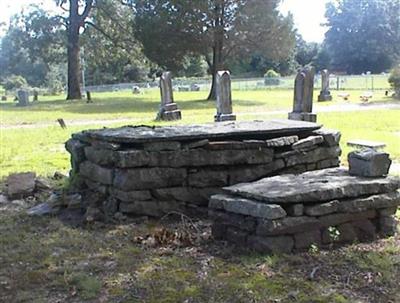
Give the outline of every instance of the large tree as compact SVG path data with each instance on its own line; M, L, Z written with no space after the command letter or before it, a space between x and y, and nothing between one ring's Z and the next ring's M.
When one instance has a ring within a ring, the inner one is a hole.
M67 36L67 55L68 61L67 82L67 100L78 99L82 99L80 84L81 77L80 56L80 30L85 26L85 22L94 6L96 0L55 0L64 10L68 11L68 17L66 18ZM65 6L68 4L68 8Z
M375 72L381 72L390 68L396 60L400 54L400 0L340 0L328 3L326 13L328 30L325 41L332 58L333 67L338 70L342 70L351 73L360 73L368 71Z
M294 36L292 16L284 17L278 11L279 0L207 0L199 1L177 0L137 0L136 5L135 32L137 38L142 42L145 55L163 68L175 71L180 69L187 55L203 55L207 62L209 68L209 72L213 77L212 86L208 99L215 99L215 75L218 70L228 68L226 64L228 58L237 58L259 54L276 61L288 58L294 46Z

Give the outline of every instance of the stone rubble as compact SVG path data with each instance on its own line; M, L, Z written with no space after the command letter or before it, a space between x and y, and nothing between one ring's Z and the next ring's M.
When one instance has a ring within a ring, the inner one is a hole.
M400 178L395 177L377 178L366 178L355 176L351 176L345 168L332 168L316 171L312 171L297 175L284 175L265 178L256 182L239 184L223 188L224 193L212 196L209 203L209 216L213 222L212 231L215 238L227 240L241 246L246 246L265 253L287 253L298 250L307 249L312 245L318 246L374 240L378 236L391 236L396 232L397 224L394 215L400 203Z

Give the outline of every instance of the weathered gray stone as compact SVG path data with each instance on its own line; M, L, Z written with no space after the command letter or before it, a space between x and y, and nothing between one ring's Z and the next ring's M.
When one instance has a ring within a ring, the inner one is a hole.
M176 141L164 141L166 142L160 141L162 142L153 142L145 143L143 146L144 150L149 151L173 151L180 150L181 148L181 143Z
M295 150L301 150L307 148L320 144L324 141L324 138L321 136L309 136L309 137L302 139L292 145L292 148Z
M392 162L389 157L389 154L383 152L379 152L372 149L367 149L359 151L355 151L348 154L349 172L352 175L368 177L376 177L385 176L388 174L391 163Z
M53 215L58 213L60 209L60 207L59 206L55 206L48 203L41 203L27 210L27 214L31 216L32 216Z
M208 187L220 187L228 185L228 179L229 171L222 169L204 169L200 168L198 169L193 169L189 171L188 180L188 185L192 187L201 187L199 188Z
M181 187L173 187L171 188L156 189L152 190L152 194L155 199L165 201L171 200L175 200L203 206L208 206L208 201L211 196L222 192L221 188L203 188Z
M331 159L327 159L317 162L316 164L316 168L320 170L323 169L329 168L340 167L340 159L336 157Z
M105 216L110 218L114 216L114 214L118 212L118 208L119 204L117 200L113 197L109 197L108 199L104 200L101 207Z
M102 166L112 166L115 162L115 157L116 153L111 150L105 149L98 149L91 147L93 146L88 146L84 148L85 157L86 157L89 161Z
M18 173L10 174L7 179L7 195L12 198L20 198L25 197L33 193L33 192L35 188L35 182L36 174L33 172L28 172L24 173Z
M245 247L247 242L247 238L248 234L245 232L239 229L231 227L228 227L226 231L226 236L225 236L227 240L235 244L240 246Z
M252 217L236 214L232 214L234 213L229 214L223 211L218 211L210 209L209 209L208 213L209 217L213 222L217 222L222 223L228 226L231 226L236 227L239 229L251 232L255 232L256 223L256 219Z
M187 174L186 169L176 168L161 168L155 167L153 168L147 168L127 169L129 170L121 169L117 169L115 172L115 176L113 184L115 188L125 191L141 190L148 189L179 186L185 185Z
M107 185L111 185L113 182L114 173L113 169L111 169L105 168L95 164L88 161L86 161L80 164L80 174L85 177L93 181L99 182L99 183Z
M257 140L252 140L236 141L228 140L226 141L215 141L209 142L209 144L205 146L206 149L211 150L239 150L256 149L268 147L265 141Z
M342 201L338 204L338 212L352 213L357 212L364 211L368 209L375 209L392 207L396 207L400 205L400 192L395 191L390 193L385 194L375 195L369 196L365 198L359 198Z
M150 153L142 150L129 150L125 151L121 151L115 152L115 166L121 168L140 167L147 166L150 162Z
M376 217L376 211L374 210L367 210L369 211L365 211L357 213L341 213L331 214L319 217L318 218L320 225L324 227L336 226L345 223L353 221L361 220L366 219L371 219Z
M341 151L340 147L336 146L337 147L319 147L315 149L304 152L298 150L296 154L289 155L288 157L284 157L287 166L292 166L300 164L314 163L325 159L329 159L341 156Z
M283 137L266 140L266 146L271 147L278 147L289 146L295 143L299 140L298 136L290 136L286 137Z
M216 93L217 113L215 117L215 122L228 121L232 121L236 120L236 116L232 112L231 82L230 75L229 71L217 71L216 76L215 85L216 83Z
M74 160L78 162L78 163L82 162L86 159L85 156L84 149L86 145L82 142L78 140L74 139L69 139L65 144L65 146L66 150L70 153Z
M394 236L398 231L398 227L397 229L398 224L398 220L396 218L387 216L381 216L383 217L379 217L379 230L382 235L387 236Z
M317 202L331 201L338 199L348 198L392 192L400 188L400 179L395 177L379 178L374 179L368 178L362 178L355 176L350 176L345 168L336 168L317 171L307 172L300 175L284 175L267 178L262 179L256 182L239 184L224 188L226 192L248 198L275 204L300 203L306 201L310 203ZM287 184L293 184L289 188Z
M395 207L391 207L380 209L378 209L378 212L379 216L391 216L395 214L396 214L397 210L398 210L398 206L393 206Z
M294 247L297 249L307 249L311 247L311 245L315 245L319 246L321 243L321 231L317 229L318 230L314 230L302 233L296 233L294 236Z
M149 190L128 191L123 191L116 188L110 188L110 195L122 201L128 202L140 200L141 201L151 200L152 196Z
M304 213L304 205L302 204L296 204L292 205L288 205L290 206L286 207L286 211L289 216L293 216L298 217L303 215Z
M185 149L195 149L201 147L203 147L209 144L209 140L207 139L202 139L204 140L199 140L185 144L182 148Z
M256 234L262 236L266 236L288 234L299 233L308 231L316 229L320 227L320 222L316 218L308 217L302 216L304 217L286 217L282 219L272 220L258 219L258 224L256 230Z
M232 185L242 182L249 182L253 181L258 180L263 177L269 176L273 173L278 171L285 167L285 162L281 159L279 159L274 161L267 164L250 165L242 166L237 166L229 169L229 184Z
M357 239L363 242L366 241L371 241L376 239L376 229L375 225L369 220L365 219L364 220L352 221L351 223L353 226L357 235Z
M104 185L86 178L85 177L84 182L88 188L92 190L92 191L96 191L101 193L105 195L108 193L108 187Z
M201 125L184 125L159 127L143 126L127 126L119 128L102 129L94 130L87 130L79 133L73 134L73 138L84 141L93 140L97 140L124 144L160 141L189 141L205 139L215 139L220 138L225 141L227 137L234 141L236 137L240 140L244 137L248 139L257 136L263 136L274 137L295 135L301 132L313 131L319 129L321 126L317 124L300 121L282 120L271 120L267 121L247 121L203 124Z
M146 215L156 217L160 217L172 211L179 211L182 206L182 202L170 201L156 201L141 201L125 202L121 202L119 206L119 211L123 213L139 215Z
M248 215L254 217L269 219L277 219L285 217L286 213L284 209L280 205L258 203L257 201L251 200L246 199L238 197L234 197L226 195L215 195L210 198L209 207L217 209L223 209L228 212L244 215Z
M93 148L98 149L116 150L120 149L121 148L121 144L109 142L95 140L91 140L91 142L90 143Z
M323 145L332 147L333 146L338 146L341 138L341 134L339 131L333 130L329 130L324 128L314 131L313 133L318 136L323 136L324 140L324 141Z
M337 199L332 201L328 202L311 206L306 206L305 209L305 214L309 216L321 216L326 215L337 212L339 208L340 203Z
M30 105L29 104L29 92L26 90L19 90L17 91L18 101L17 106L22 106L22 107Z
M226 237L227 227L225 224L222 224L217 222L213 222L211 228L211 233L214 239L218 240L222 240Z
M255 250L262 253L289 253L293 250L294 244L293 238L290 236L267 237L266 237L250 236L248 238L248 245Z
M177 109L177 105L174 102L173 96L172 81L172 73L168 71L162 73L160 77L160 85L161 103L159 112L156 119L159 120L176 120L181 119L181 112Z

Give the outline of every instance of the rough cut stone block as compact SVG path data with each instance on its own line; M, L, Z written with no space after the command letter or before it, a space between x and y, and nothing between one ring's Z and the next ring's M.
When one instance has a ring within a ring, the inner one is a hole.
M231 242L241 246L245 247L247 240L247 236L249 235L245 232L236 228L228 227L226 233L226 239Z
M81 164L80 165L80 174L89 179L106 185L110 185L113 183L113 179L114 173L113 169L105 168L95 164L88 161L86 161Z
M311 245L315 245L319 246L321 243L321 234L320 230L313 230L308 232L300 233L296 233L294 236L294 245L296 249L306 249L310 248Z
M394 206L396 207L391 207L382 209L378 209L378 212L379 216L391 216L395 214L396 214L398 207L399 206Z
M121 168L128 168L141 167L149 165L150 161L150 155L148 152L141 150L130 150L126 151L119 151L115 153L115 166Z
M69 139L65 144L65 146L66 150L70 153L73 160L79 163L84 161L85 160L84 147L87 145L76 139Z
M175 200L185 202L192 204L203 206L207 206L210 197L215 194L221 193L223 189L217 188L203 188L181 187L174 187L172 188L155 189L151 191L153 196L156 200Z
M89 161L102 166L112 166L115 162L115 152L111 150L105 149L98 149L91 146L87 146L84 150L85 156Z
M236 227L242 230L253 232L255 231L256 223L256 219L249 216L245 216L231 213L231 214L221 211L209 210L208 213L209 217L214 221L212 222L220 222L226 224L226 225Z
M270 219L277 219L282 218L286 216L286 212L281 206L272 204L264 204L259 202L238 197L234 197L225 195L215 195L210 198L209 207L217 209L223 209L228 212L244 215L248 215L254 217Z
M85 177L84 181L86 185L90 190L99 192L102 194L106 195L108 192L108 187L104 185L86 178Z
M229 184L233 185L242 182L251 182L270 175L274 172L278 171L285 167L285 163L282 159L279 159L267 164L249 165L232 168L229 169Z
M400 205L400 192L397 191L386 194L374 195L364 198L359 198L341 201L338 206L338 211L340 212L351 213L364 211L368 209L375 209L392 207L396 207Z
M324 140L325 139L321 136L311 136L300 140L292 145L292 148L295 150L300 150L314 146L319 144L323 142Z
M369 219L376 217L376 211L374 210L363 211L365 212L355 213L342 213L332 214L324 216L322 216L318 218L321 225L325 227L336 226L345 223L358 220Z
M146 215L156 217L160 217L172 211L179 211L183 206L182 202L170 201L136 201L132 202L121 202L119 206L119 211L123 213L139 215Z
M294 246L294 239L290 236L267 237L250 236L248 238L248 245L255 250L262 253L290 253Z
M340 165L340 160L337 158L331 158L333 159L328 159L317 162L316 167L317 169L322 170L320 169L330 168L339 167Z
M339 131L333 130L324 129L320 129L313 132L316 135L323 136L324 140L324 145L329 146L338 146L341 138L341 134Z
M389 157L389 154L383 152L379 152L372 149L366 149L361 151L355 151L348 154L349 169L349 173L352 175L368 177L376 177L385 176L388 174L391 163L392 162Z
M198 148L203 147L209 144L209 140L207 139L202 139L204 140L199 140L185 144L182 148L185 149L194 149Z
M289 205L286 209L286 211L289 216L293 216L298 217L303 215L304 213L304 205L302 204L295 204L293 205Z
M355 176L350 176L345 168L336 168L317 171L307 172L300 175L284 175L267 178L262 179L256 182L239 184L224 188L225 192L241 196L247 198L263 201L274 204L301 203L305 201L310 203L330 201L338 199L348 198L392 192L400 188L400 179L395 177L379 178L362 178ZM290 188L287 184L291 184Z
M35 188L35 182L36 174L33 172L27 172L25 173L17 173L9 175L7 179L7 193L9 197L14 198L20 198L32 194Z
M338 200L334 200L329 202L315 205L313 206L306 206L305 209L305 214L309 216L321 216L337 212L338 211L340 202Z
M227 170L207 169L195 169L190 171L188 177L188 182L189 186L196 187L220 187L228 185L228 176L229 172Z
M353 225L353 226L357 235L357 239L364 242L365 241L371 241L376 239L376 228L374 224L369 220L365 219L365 220L354 221L350 223Z
M264 141L266 142L266 146L271 147L278 147L289 146L295 143L299 140L298 136L287 136L289 137L284 137L276 138Z
M144 144L143 146L144 150L149 151L176 151L181 149L181 143L177 141L168 141L162 142L149 142Z
M186 169L170 168L138 168L136 169L130 169L126 170L118 169L116 171L113 185L117 188L126 191L140 190L157 188L168 187L180 186L185 185L186 178L187 176Z
M115 188L111 188L110 190L110 194L116 198L122 201L128 202L133 201L142 201L151 200L152 196L149 190L127 191L129 192L125 191L119 190Z
M104 141L92 140L91 139L91 143L90 141L92 147L98 149L104 149L113 150L117 150L121 148L121 144L109 142Z
M286 217L282 219L274 220L270 220L258 219L258 224L256 230L256 234L262 236L278 235L287 234L299 233L308 231L313 230L320 227L320 223L316 218L308 217L302 216L304 217Z
M325 159L329 159L333 158L338 157L341 155L341 151L340 147L335 146L337 147L321 147L305 152L298 151L297 153L285 158L286 164L288 166L292 166L300 164L314 163Z

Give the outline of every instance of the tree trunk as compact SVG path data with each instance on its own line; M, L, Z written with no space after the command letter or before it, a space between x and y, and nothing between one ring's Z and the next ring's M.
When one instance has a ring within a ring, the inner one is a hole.
M207 96L207 100L216 100L216 73L220 70L221 70L223 66L222 53L222 43L215 43L217 44L213 49L213 54L212 65L210 66L210 70L212 74L212 82L210 92L208 98Z
M79 36L79 32L81 20L78 9L79 9L78 0L70 0L69 24L68 27L68 45L67 49L68 63L68 84L67 100L82 99L80 84L80 79L81 75L80 70L80 53Z

